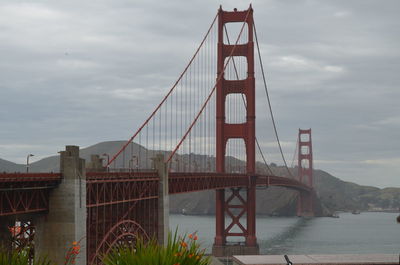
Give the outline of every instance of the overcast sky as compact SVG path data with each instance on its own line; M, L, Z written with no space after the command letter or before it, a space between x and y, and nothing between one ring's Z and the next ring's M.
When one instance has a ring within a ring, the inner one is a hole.
M193 54L221 4L227 10L248 8L249 1L174 0L112 1L99 0L93 1L14 1L1 0L0 8L0 158L23 164L28 153L36 154L33 160L55 154L69 143L85 147L103 141L128 139L177 78ZM400 1L377 1L281 1L255 0L253 4L255 20L260 41L274 113L286 156L290 162L294 151L298 128L312 128L315 168L322 169L344 180L381 187L400 186L400 91L398 85L400 81ZM266 120L261 113L257 113L257 124L259 139L273 131L261 125ZM278 162L276 151L265 144L271 162ZM265 107L263 90L258 90L263 99L256 101L261 112Z

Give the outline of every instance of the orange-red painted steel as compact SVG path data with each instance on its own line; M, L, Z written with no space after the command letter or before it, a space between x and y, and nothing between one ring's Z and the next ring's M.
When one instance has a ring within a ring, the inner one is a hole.
M156 236L158 223L158 184L159 178L156 171L147 172L93 172L87 173L87 198L88 218L87 223L88 257L89 264L99 264L101 253L106 252L117 242L135 241L135 233L147 238ZM239 194L239 190L250 186L283 186L306 192L310 190L308 186L299 182L298 180L275 176L226 173L216 173L206 172L186 173L169 172L169 193L173 194L208 190L232 188L234 196L244 202L241 207L243 213L237 218L229 209L237 206L232 203L233 197L226 200L226 209L228 216L234 216L233 221L228 227L224 228L224 233L228 236L241 236L249 230L240 223L240 216L249 211L247 208L246 199ZM235 224L243 228L241 233L235 233L230 230Z
M148 239L157 235L158 217L158 199L159 177L155 171L147 172L88 172L86 177L87 189L87 236L88 258L89 264L100 264L101 253L107 252L115 244L119 242L133 242L138 234ZM48 211L48 193L51 188L55 188L61 179L60 174L45 173L31 174L0 174L0 197L1 203L0 216L15 215ZM250 185L265 186L282 186L306 192L311 191L308 186L296 180L277 176L259 175L250 176L246 174L199 172L193 173L183 173L169 172L169 190L170 194L219 189L232 188L237 199L239 190ZM230 225L223 231L229 236L237 236L244 233L233 233L230 229L235 223L245 231L245 227L240 224L239 218L235 217ZM232 199L228 198L226 202L229 216L229 208L237 207L230 203ZM241 208L246 212L246 204L244 203ZM241 199L246 200L239 195Z
M0 216L17 215L30 213L47 212L48 208L49 193L50 189L55 188L61 179L61 175L58 173L0 173Z
M218 14L218 35L217 76L223 76L217 80L216 117L216 171L219 173L225 173L225 158L227 141L232 138L243 139L246 147L246 171L247 175L251 176L255 174L255 92L254 59L253 24L253 11L251 5L248 10L231 12L225 11L220 8ZM227 242L227 237L231 235L230 228L234 225L240 223L240 218L231 218L232 223L225 227L225 215L230 216L230 201L225 199L225 189L218 189L216 196L216 233L214 243L215 247L224 246ZM241 231L238 235L244 237L246 246L256 246L257 242L255 234L255 181L248 181L245 186L247 194L246 199L240 200L243 204L243 210L247 217L246 228L241 229ZM243 94L246 99L246 122L239 124L230 124L226 123L226 119L225 104L227 96L233 93ZM244 56L247 60L247 76L245 80L232 80L228 81L224 79L225 65L225 59L233 56ZM234 45L224 44L224 29L226 23L239 22L243 23L238 39L247 25L248 36L247 43L239 45L237 40ZM236 190L232 188L232 194L236 194ZM238 227L245 227L241 225Z
M198 191L243 187L247 187L252 184L251 176L246 174L226 173L218 173L202 172L190 173L187 172L183 173L170 173L169 178L169 193L171 194L184 193ZM277 186L286 187L304 192L309 192L312 190L308 186L294 179L283 177L268 175L255 175L253 177L255 182L254 186Z
M95 173L91 172L87 174L87 211L88 215L87 220L87 230L88 264L100 264L101 255L108 252L114 245L123 242L132 244L138 235L147 238L156 237L157 233L158 219L158 198L159 178L156 172L125 172L119 173L97 172Z
M61 174L59 173L0 173L0 186L2 182L3 183L10 182L18 183L23 182L42 183L50 183L57 182L61 180Z
M300 183L303 183L309 187L312 192L300 192L297 202L297 216L309 215L313 215L313 202L314 192L312 191L313 185L313 159L312 146L311 129L303 130L299 128L298 139L298 175Z

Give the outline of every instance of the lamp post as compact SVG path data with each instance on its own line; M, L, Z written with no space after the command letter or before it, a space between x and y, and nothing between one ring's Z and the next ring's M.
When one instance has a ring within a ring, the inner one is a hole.
M139 163L138 156L134 155L132 157L132 163L134 161L136 162L135 166L137 172L138 171L139 165Z
M35 156L32 154L28 154L27 156L26 169L26 173L30 172L29 171L29 158Z
M101 155L107 157L107 167L106 165L107 169L107 173L109 171L109 167L110 155L106 153L104 153Z
M129 172L131 173L132 171L132 166L133 158L128 161Z
M180 168L180 162L178 157L175 159L176 163L176 172L179 172Z

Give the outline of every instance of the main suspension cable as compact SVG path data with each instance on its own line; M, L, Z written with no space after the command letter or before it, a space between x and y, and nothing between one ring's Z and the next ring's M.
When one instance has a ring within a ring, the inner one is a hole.
M277 131L277 129L273 113L269 95L268 90L265 74L260 51L257 34L255 23L253 22L254 33L255 35L256 43L258 54L260 64L263 80L265 90L270 113L276 138L283 161L289 175L293 178L294 178L287 165L287 163L283 153L281 145Z
M223 70L218 76L214 86L197 114L180 141L178 143L175 149L171 152L169 156L165 161L165 162L169 162L175 154L189 134L202 113L210 100L216 89L218 82L220 82L222 78L226 68L230 61L233 57L233 54L238 44L240 38L243 32L244 27L246 23L244 22L239 33L238 37L230 54L228 57L228 59L223 68ZM246 15L245 20L246 22L250 11L250 8Z
M217 19L218 15L216 15L213 20L209 28L197 49L196 50L193 56L181 74L172 87L164 97L159 104L154 110L151 114L142 125L133 135L122 147L112 158L112 159L108 161L107 166L107 167L116 160L116 159L127 147L135 138L149 122L157 113L164 103L172 93L179 83L183 77L187 72L189 68L192 64L196 57L199 53L211 31ZM160 119L161 121L161 117L160 115ZM123 162L125 161L124 159Z
M255 137L256 144L259 151L263 160L264 164L267 168L271 175L273 175L273 173L268 164L263 153L258 141L257 137ZM239 76L238 72L234 58L232 58L233 65L235 72L235 73L237 80L239 80ZM230 45L230 41L226 26L227 25L224 25L224 29L228 44ZM243 94L241 94L241 97L244 105L247 110L247 105Z
M297 140L296 142L296 146L293 156L291 164L292 169L294 167L294 163L296 155L296 154L298 151L299 144Z

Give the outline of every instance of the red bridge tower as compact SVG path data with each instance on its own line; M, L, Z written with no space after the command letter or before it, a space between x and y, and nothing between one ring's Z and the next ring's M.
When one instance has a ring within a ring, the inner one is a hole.
M255 88L254 65L253 19L253 11L251 5L248 10L230 12L219 9L218 18L218 30L217 87L216 112L216 171L220 173L225 173L225 157L227 142L230 139L243 139L246 147L246 172L248 176L248 183L247 187L239 188L232 188L230 196L225 199L225 189L216 190L216 232L215 241L213 247L213 254L216 256L225 256L235 254L259 254L259 249L256 238L255 209L256 177L254 177L255 171ZM235 93L244 95L247 103L246 108L246 122L237 124L225 123L225 103L227 95ZM227 80L224 78L225 68L225 61L231 56L244 56L247 60L247 78L243 80ZM226 23L231 23L238 22L246 23L248 34L248 43L233 45L224 44L224 27ZM227 244L227 237L242 237L246 240L241 244ZM247 218L245 226L240 221L240 217L246 214ZM225 226L225 215L231 217L231 223ZM232 231L235 226L237 231Z
M312 188L313 186L313 157L312 148L311 129L305 130L299 129L298 140L298 173L299 181L307 185ZM313 216L313 202L314 192L300 192L299 197L297 203L297 216Z

